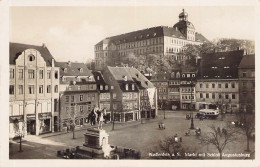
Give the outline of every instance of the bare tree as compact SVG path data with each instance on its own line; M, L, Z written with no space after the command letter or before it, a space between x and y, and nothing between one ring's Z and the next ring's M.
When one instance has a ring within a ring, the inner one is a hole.
M233 128L229 126L222 127L217 127L214 125L210 126L210 128L211 131L206 133L206 135L201 137L200 140L204 143L211 144L215 146L215 147L218 151L220 155L220 157L218 158L222 159L222 153L225 148L227 144L234 142L236 140L235 133L236 135L236 130Z
M242 112L237 114L237 123L236 125L242 129L242 130L241 134L245 135L247 139L247 144L246 151L250 151L249 145L251 136L255 129L255 115L252 113L248 113Z
M19 152L20 152L24 151L22 149L22 139L25 135L25 130L26 122L24 122L26 121L22 122L21 127L19 127L19 121L16 119L14 122L15 137L18 137L19 139L20 146L19 148Z
M158 145L153 148L150 153L150 158L155 159L196 159L199 157L191 156L186 156L185 153L195 153L195 150L190 150L192 149L183 146L181 141L176 141L174 136L169 136L164 139L159 141ZM155 156L152 155L155 154Z

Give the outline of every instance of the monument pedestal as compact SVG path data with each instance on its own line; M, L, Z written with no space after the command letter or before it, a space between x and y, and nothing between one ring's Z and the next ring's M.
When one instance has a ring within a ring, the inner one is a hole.
M108 143L108 137L109 135L104 131L106 130L102 130L95 128L88 128L86 133L84 134L85 138L85 144L84 142L83 146L78 146L77 149L77 154L84 157L84 158L88 158L103 159L110 156L111 155L111 151L113 150Z

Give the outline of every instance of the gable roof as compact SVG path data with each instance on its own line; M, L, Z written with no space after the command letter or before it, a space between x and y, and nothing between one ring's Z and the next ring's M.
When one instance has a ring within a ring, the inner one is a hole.
M54 59L55 66L56 66L56 62L54 58L51 54L47 47L41 46L31 45L27 44L15 43L10 42L9 45L9 64L11 64L15 65L15 62L18 57L21 53L27 49L34 49L40 52L42 56L46 63L46 66L51 66L52 62L52 59Z
M130 74L126 71L126 67L115 67L107 66L108 69L111 73L113 78L117 81L124 81L124 78L122 77L126 76L127 77L127 81L134 82Z
M255 68L255 54L250 54L252 55L245 55L242 59L239 65L239 68Z
M185 36L177 29L173 27L161 26L156 26L158 27L154 27L136 31L131 32L119 35L106 38L105 40L112 43L117 44L132 42L138 41L145 40L157 37L161 37L166 36L178 38L187 40ZM196 41L199 42L209 42L204 36L198 33L196 33L195 36ZM103 43L103 40L99 42L95 45L99 45Z
M208 54L202 55L202 59L200 65L198 76L198 79L231 79L238 78L238 67L243 57L244 51L242 50L234 50L236 51L220 52L216 52Z
M93 76L93 75L89 69L87 68L86 64L82 63L66 62L56 62L56 66L59 67L60 67L60 76ZM66 68L67 70L66 74L64 70ZM80 72L80 69L84 70L82 71L84 72Z
M126 68L127 72L131 75L132 78L136 83L139 88L154 88L154 85L140 72L135 68L127 67Z

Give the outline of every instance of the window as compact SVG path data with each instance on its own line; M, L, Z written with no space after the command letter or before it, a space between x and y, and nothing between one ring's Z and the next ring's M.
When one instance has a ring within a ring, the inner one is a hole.
M136 85L132 84L132 90L135 90L135 86Z
M69 102L69 96L66 96L65 98L65 102Z
M117 104L113 104L113 109L117 109Z
M28 56L29 60L30 61L34 61L35 60L35 56L31 54L31 55Z
M55 89L54 87L55 93L58 93L58 85L55 85Z
M43 79L43 70L39 70L39 78L42 79Z
M14 69L10 68L9 72L10 76L10 79L13 79L14 77Z
M116 93L113 93L113 99L116 99Z
M203 94L201 92L200 94L200 98L203 98Z
M219 99L223 98L222 97L221 93L220 95L219 93Z
M243 86L246 86L247 84L244 80L242 83Z
M209 84L207 82L206 84L206 88L209 88Z
M34 85L30 85L28 86L29 92L29 94L34 94Z
M232 94L232 99L236 99L236 98L235 94Z
M74 96L71 96L71 102L74 102Z
M14 93L14 85L10 85L9 88L9 94L13 95Z
M19 69L18 72L18 79L23 79L23 69Z
M225 83L225 88L228 88L228 83Z
M114 88L114 86L111 86L111 90L115 89Z
M47 93L51 93L51 85L47 85Z
M103 85L100 85L100 90L103 90Z
M200 85L200 88L204 87L203 86L202 82Z
M80 95L80 101L83 101L83 95Z
M235 88L235 83L231 83L232 88Z
M64 73L67 73L67 68L64 68Z
M23 94L23 85L19 85L18 89L18 93L21 94Z
M242 75L243 78L247 77L246 76L246 72L243 72Z
M108 90L108 85L105 85L105 90Z
M30 69L28 71L28 75L29 79L34 79L34 70Z
M43 85L40 85L39 88L39 94L43 94Z
M225 99L228 99L229 97L229 95L227 93L225 96Z
M212 87L213 88L215 88L215 84L213 82Z
M255 71L252 71L251 76L251 77L255 77Z
M128 84L124 85L126 86L126 90L128 90Z
M215 99L215 93L212 93L212 99Z
M80 106L80 112L83 113L83 106Z
M66 107L66 113L70 112L69 111L69 107Z
M55 79L58 79L58 71L55 71Z
M218 84L218 88L221 88L221 84Z
M47 72L47 79L51 79L51 71L49 69Z
M206 94L206 98L209 98L209 94L207 92Z

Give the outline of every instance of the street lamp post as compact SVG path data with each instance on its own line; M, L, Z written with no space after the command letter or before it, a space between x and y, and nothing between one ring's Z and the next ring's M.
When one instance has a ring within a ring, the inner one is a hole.
M192 114L191 119L191 124L190 129L194 129L193 115L193 111L192 107L193 109L192 104L192 94L193 90L192 92L192 87L193 83L191 78L191 84L190 82L191 86L191 103L189 108L190 108Z

